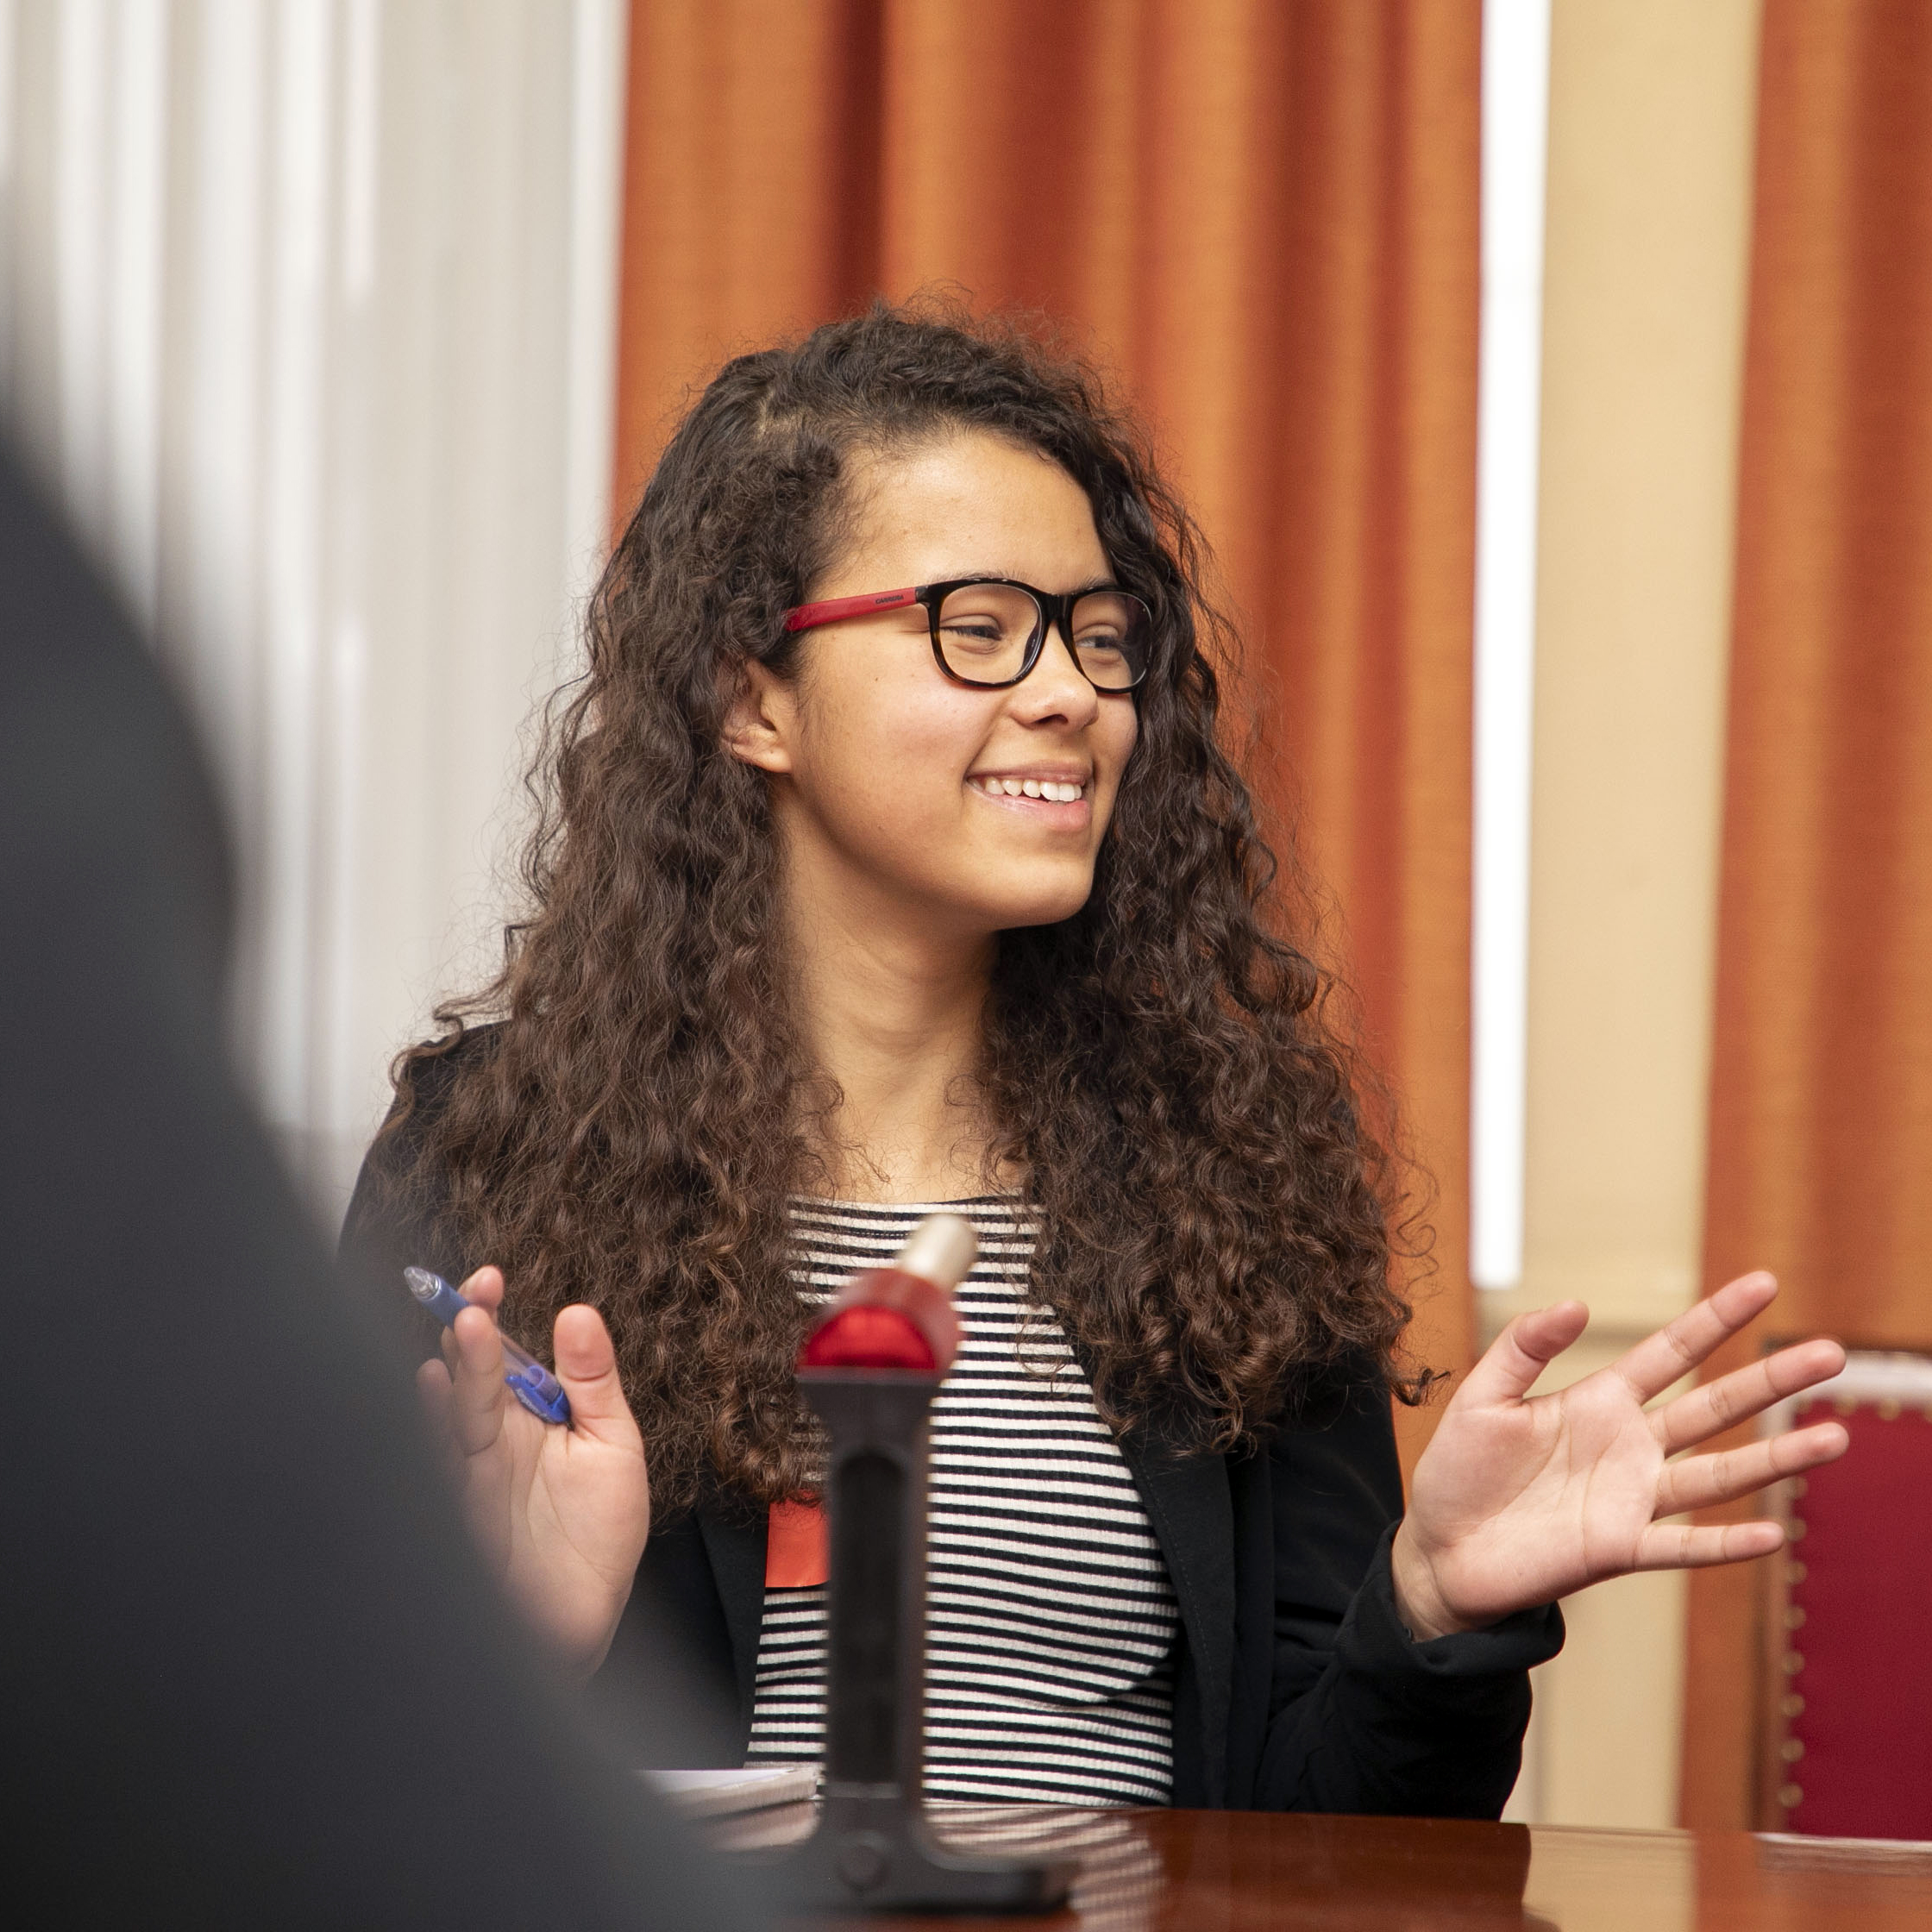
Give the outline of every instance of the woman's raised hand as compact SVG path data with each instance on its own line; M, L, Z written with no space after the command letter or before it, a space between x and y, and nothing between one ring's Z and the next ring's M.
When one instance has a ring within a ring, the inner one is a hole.
M649 1529L649 1491L642 1438L622 1389L612 1344L598 1313L577 1304L559 1312L553 1330L555 1372L570 1400L574 1427L549 1426L523 1408L507 1389L494 1314L505 1293L501 1270L485 1266L463 1282L461 1293L476 1306L459 1314L443 1345L444 1359L426 1361L417 1376L424 1402L453 1445L463 1501L475 1538L509 1593L577 1672L586 1675L603 1660L624 1606Z
M1815 1338L1687 1392L1653 1411L1644 1407L1764 1310L1778 1291L1769 1274L1753 1273L1729 1283L1607 1367L1556 1393L1527 1395L1542 1369L1583 1333L1589 1311L1575 1301L1516 1318L1486 1352L1449 1404L1414 1471L1409 1508L1395 1539L1391 1561L1398 1609L1416 1639L1477 1628L1622 1573L1726 1563L1769 1554L1783 1543L1783 1529L1771 1520L1712 1526L1671 1525L1659 1519L1731 1501L1842 1455L1849 1437L1838 1423L1819 1423L1724 1452L1669 1458L1840 1371L1846 1358L1836 1342Z

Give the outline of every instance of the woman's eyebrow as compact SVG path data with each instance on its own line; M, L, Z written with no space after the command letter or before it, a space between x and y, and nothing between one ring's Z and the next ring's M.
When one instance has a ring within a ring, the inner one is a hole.
M933 578L932 581L952 581L969 582L979 580L1001 581L1024 584L1031 581L1024 576L1008 570L984 569L959 572L948 578ZM1117 580L1110 574L1104 574L1077 585L1063 594L1079 597L1094 591L1118 588Z

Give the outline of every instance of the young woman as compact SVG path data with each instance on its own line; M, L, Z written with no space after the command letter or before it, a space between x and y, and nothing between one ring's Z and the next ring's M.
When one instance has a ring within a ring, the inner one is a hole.
M471 1514L508 1587L579 1672L598 1668L636 1600L735 1684L719 1759L811 1757L822 1719L823 1590L768 1560L768 1513L811 1495L816 1452L791 1371L812 1304L942 1202L975 1221L983 1257L960 1295L969 1341L934 1412L928 1784L959 1797L1495 1815L1515 1778L1531 1666L1560 1644L1559 1596L1623 1571L1734 1560L1776 1548L1776 1526L1671 1527L1663 1521L1841 1454L1846 1434L1829 1423L1723 1456L1671 1457L1841 1365L1835 1344L1807 1342L1647 1413L1644 1406L1769 1302L1768 1276L1735 1281L1609 1368L1558 1395L1525 1399L1534 1377L1584 1327L1575 1302L1516 1320L1456 1391L1403 1505L1388 1402L1413 1396L1376 1147L1322 1011L1323 978L1289 936L1241 780L1220 747L1195 535L1134 434L1084 375L1013 336L885 308L724 367L672 438L592 608L589 669L552 738L528 920L510 929L504 973L398 1063L398 1103L366 1165L347 1235L367 1258L436 1265L479 1303L423 1383L460 1444ZM530 1348L551 1348L578 1427L549 1430L505 1399L489 1310Z

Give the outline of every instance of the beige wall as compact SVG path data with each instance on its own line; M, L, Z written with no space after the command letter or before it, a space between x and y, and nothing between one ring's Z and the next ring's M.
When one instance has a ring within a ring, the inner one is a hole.
M1592 1330L1556 1381L1607 1362L1626 1341L1678 1312L1694 1295L1699 1262L1736 438L1747 256L1759 0L1554 0L1552 45L1533 816L1525 1279L1521 1290L1483 1297L1490 1333L1515 1308L1577 1295L1591 1306ZM1682 1580L1651 1576L1602 1586L1572 1601L1566 1652L1542 1672L1529 1765L1512 1813L1550 1822L1638 1826L1674 1822L1682 1661Z

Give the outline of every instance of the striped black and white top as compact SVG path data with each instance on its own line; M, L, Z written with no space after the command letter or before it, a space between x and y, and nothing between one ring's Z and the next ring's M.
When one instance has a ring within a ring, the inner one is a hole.
M1166 1803L1171 1787L1172 1655L1178 1623L1177 1602L1139 1495L1057 1320L1027 1301L1034 1231L1016 1203L993 1199L884 1207L819 1201L794 1202L800 1293L823 1303L859 1269L890 1264L919 1219L938 1208L965 1214L978 1232L981 1257L957 1293L963 1345L931 1412L929 1483L926 1787L934 1797L997 1803L1036 1801L1088 1805ZM767 1589L749 1762L800 1762L823 1755L826 1596L823 1588Z

